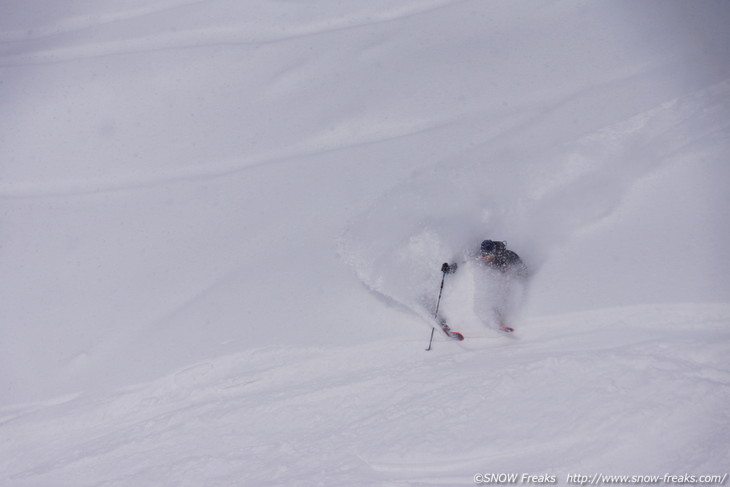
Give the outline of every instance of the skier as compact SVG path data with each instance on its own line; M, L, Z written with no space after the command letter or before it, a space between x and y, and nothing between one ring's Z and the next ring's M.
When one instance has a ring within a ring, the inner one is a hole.
M526 278L528 273L527 268L518 255L514 252L506 248L505 242L488 240L484 240L481 245L479 260L484 265L491 267L498 270L503 273L512 275L513 277Z
M511 318L520 301L525 289L526 282L529 275L527 267L516 253L506 248L506 244L500 241L484 240L481 244L479 251L471 255L470 260L476 262L479 268L475 273L475 302L474 311L484 324L495 323L500 330L510 332L515 330L506 325L506 321ZM455 263L443 263L441 271L445 273L455 273L459 266Z

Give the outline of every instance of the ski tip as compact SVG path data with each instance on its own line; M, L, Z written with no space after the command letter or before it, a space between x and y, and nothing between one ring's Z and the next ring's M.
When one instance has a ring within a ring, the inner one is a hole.
M510 333L515 331L514 328L506 326L501 326L499 329L502 331Z
M464 340L464 336L460 333L456 332L453 332L454 338L458 340L458 341L462 341Z

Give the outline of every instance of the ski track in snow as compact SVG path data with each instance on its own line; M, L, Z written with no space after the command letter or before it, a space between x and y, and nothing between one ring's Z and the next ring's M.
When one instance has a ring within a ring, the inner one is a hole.
M367 10L360 15L345 15L314 21L309 25L293 24L282 35L280 26L272 25L268 29L252 20L250 24L232 26L225 28L214 27L153 34L145 33L142 37L74 45L44 49L30 47L27 52L23 52L22 41L58 37L84 29L90 29L112 23L134 21L152 15L197 4L206 3L210 0L164 2L131 11L58 20L52 27L40 28L39 34L10 30L0 36L0 42L21 44L21 47L11 45L5 49L8 53L0 56L0 66L20 66L66 62L126 54L155 52L171 50L207 48L217 46L257 46L298 40L304 37L314 36L404 19L464 2L464 0L434 0L402 3L398 6L390 5L381 9ZM14 49L20 50L22 54L13 54Z
M676 306L607 310L544 318L519 342L501 341L466 353L453 342L438 338L431 353L422 351L425 340L382 342L337 349L266 348L203 362L159 380L107 394L81 395L19 408L10 416L3 413L0 480L5 485L60 485L83 479L78 485L129 485L138 481L184 485L212 485L211 481L240 485L467 485L475 472L522 470L521 458L532 458L534 472L559 474L577 469L604 470L617 463L646 471L715 471L730 459L722 443L729 432L725 405L730 398L730 377L726 364L730 308L726 305ZM710 452L704 457L680 454L683 449Z
M136 175L116 175L100 178L86 178L75 181L57 181L40 183L26 182L0 182L0 198L22 198L68 196L150 188L172 183L191 182L227 176L264 165L290 163L315 155L386 142L400 138L426 135L431 132L462 127L474 122L466 115L459 120L396 122L384 126L363 121L361 130L353 130L352 124L342 133L327 131L297 147L284 152L249 156L245 158L206 163L198 166L179 167L165 171L149 171ZM630 139L636 136L646 137L645 128L649 127L657 141L654 146L657 154L647 154L649 159L636 163L637 172L651 170L651 161L659 162L690 146L704 144L725 134L728 128L724 115L730 108L730 81L725 81L690 95L668 102L639 114L630 119L582 137L576 144L594 152L600 152L595 146L601 147L603 156L616 148L620 149L635 143ZM519 125L500 133L501 138L508 142L536 122L519 121ZM544 194L553 188L549 182L540 186L539 191ZM570 104L567 100L555 107L556 113L561 106ZM692 121L691 131L685 129L688 120ZM539 116L541 123L545 123L546 114ZM677 133L684 136L677 139Z
M318 155L390 141L395 139L427 134L450 126L450 122L424 121L402 122L388 127L374 126L354 135L350 133L334 134L328 131L323 133L317 138L301 146L279 153L265 154L238 159L214 162L209 161L196 166L181 166L165 171L148 170L137 175L113 175L98 178L88 177L79 180L44 182L12 182L0 183L0 198L25 198L70 196L155 188L163 185L190 182L196 182L229 176L247 170L263 166L294 163L313 155Z
M96 14L60 18L47 25L35 25L31 28L22 30L4 29L0 36L0 42L26 41L56 36L105 25L111 23L126 21L145 17L151 14L163 12L168 13L177 8L197 4L205 3L211 0L176 0L162 1L158 0L154 2L149 2L143 7L130 10L112 12L106 11Z

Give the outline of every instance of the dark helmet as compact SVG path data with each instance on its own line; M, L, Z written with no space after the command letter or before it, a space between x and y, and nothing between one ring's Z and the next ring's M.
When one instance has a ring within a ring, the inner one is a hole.
M489 240L484 240L481 244L481 255L488 255L497 253L501 252L505 250L505 243L497 241Z

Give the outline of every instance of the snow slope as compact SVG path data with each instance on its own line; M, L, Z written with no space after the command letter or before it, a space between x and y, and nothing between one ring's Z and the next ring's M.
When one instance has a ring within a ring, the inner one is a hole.
M565 485L568 474L719 474L727 467L727 369L722 366L727 354L729 305L625 308L540 319L517 341L502 337L479 351L466 351L440 341L428 355L421 339L382 341L344 347L272 347L201 362L157 381L103 395L66 397L52 403L20 410L2 420L3 434L14 441L2 447L6 485L452 485L471 485L477 472L553 474Z
M568 474L724 474L730 461L727 408L730 305L728 166L730 115L730 10L726 2L489 2L445 0L273 2L181 0L67 2L5 0L0 7L0 201L2 301L0 305L0 485L471 485L477 472L549 473L565 484ZM453 281L443 301L468 339L461 345L437 336L433 352L424 352L431 328L423 299L438 292L440 265L488 237L506 240L535 270L513 337L497 335L473 319Z

